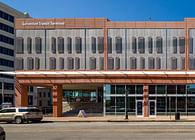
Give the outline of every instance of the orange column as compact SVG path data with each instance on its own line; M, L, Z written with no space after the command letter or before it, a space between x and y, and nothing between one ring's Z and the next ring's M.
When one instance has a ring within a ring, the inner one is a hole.
M61 117L62 115L62 85L54 85L53 88L53 117Z
M26 85L21 85L16 79L15 86L15 106L18 107L27 107L28 105L28 86Z
M148 113L148 85L144 85L144 117L148 117L149 116Z

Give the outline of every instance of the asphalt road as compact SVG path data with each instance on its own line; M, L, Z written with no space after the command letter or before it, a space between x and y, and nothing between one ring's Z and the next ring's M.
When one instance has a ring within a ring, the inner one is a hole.
M77 122L66 122L58 123L46 122L44 123L20 124L0 124L5 129L7 136L7 140L124 140L181 140L195 140L195 122Z

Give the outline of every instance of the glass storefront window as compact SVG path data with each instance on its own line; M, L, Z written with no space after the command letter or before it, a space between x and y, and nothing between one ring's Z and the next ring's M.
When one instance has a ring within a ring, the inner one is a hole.
M176 85L167 85L167 94L176 94Z
M167 112L176 112L176 97L167 97Z
M186 92L186 86L184 85L177 85L177 94L185 94Z
M194 116L195 112L195 97L188 97L187 100L187 108L188 114L193 114Z
M115 113L115 97L105 97L106 101L106 105L105 103L106 107L106 114L110 115L108 114L111 112L110 116L111 115L114 115Z
M111 93L111 85L107 84L105 86L105 93L106 95L110 95Z
M143 94L143 85L137 85L137 94Z
M185 112L186 110L186 97L177 97L177 111L180 112Z
M135 85L126 85L126 87L128 94L135 94Z
M195 94L195 85L187 85L187 94Z
M155 85L149 85L148 90L149 88L149 93L147 94L155 94Z
M157 94L166 94L166 93L165 90L166 92L165 85L157 85Z
M116 94L125 94L125 85L116 85Z
M115 94L115 88L116 86L115 85L111 85L111 94Z
M157 97L157 113L163 113L164 112L165 114L166 110L166 97Z
M116 112L125 112L125 97L116 97Z

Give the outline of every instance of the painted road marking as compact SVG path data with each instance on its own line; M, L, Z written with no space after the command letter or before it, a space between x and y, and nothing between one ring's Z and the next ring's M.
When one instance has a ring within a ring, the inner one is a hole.
M6 132L195 132L195 129L5 129Z

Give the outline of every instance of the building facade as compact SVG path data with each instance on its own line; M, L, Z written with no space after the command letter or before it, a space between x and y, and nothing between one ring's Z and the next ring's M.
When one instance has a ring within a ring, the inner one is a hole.
M16 19L16 59L15 63L16 67L16 86L15 90L16 94L16 106L27 106L27 86L41 86L53 89L53 116L62 116L62 101L75 102L98 102L102 103L103 109L102 111L104 115L124 115L126 110L128 110L129 115L146 117L151 116L172 114L176 112L180 112L185 115L193 115L195 112L195 54L194 46L195 28L195 18L185 18L183 22L113 22L106 18L88 18L84 19ZM125 94L128 94L127 103L125 99Z
M15 55L15 34L15 18L24 18L28 16L4 4L0 2L0 71L15 71L14 65ZM10 75L0 74L0 104L2 104L2 102L7 102L12 103L13 106L14 104L14 76ZM3 93L3 99L2 96L2 91Z

